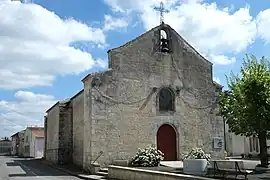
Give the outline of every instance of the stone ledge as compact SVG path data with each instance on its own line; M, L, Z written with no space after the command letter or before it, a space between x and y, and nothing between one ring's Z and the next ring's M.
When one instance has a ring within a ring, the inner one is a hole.
M126 166L124 167L128 166L128 160L113 160L113 163L111 163L115 166Z
M172 173L157 171L142 169L125 167L117 166L115 166L112 165L108 167L108 173L109 171L108 177L112 179L127 180L155 180L159 179L166 180L177 180L181 179L186 180L215 180L211 178L209 178L196 176L181 174Z

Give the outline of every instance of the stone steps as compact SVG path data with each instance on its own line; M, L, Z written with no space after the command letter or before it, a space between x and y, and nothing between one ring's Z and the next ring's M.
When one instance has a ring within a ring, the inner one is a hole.
M92 179L104 180L108 180L108 168L102 168L98 171L100 172L98 172L94 175L93 175Z
M95 174L97 175L104 176L108 176L108 173L106 172L102 172L100 171Z
M99 172L104 172L108 173L108 168L101 168Z

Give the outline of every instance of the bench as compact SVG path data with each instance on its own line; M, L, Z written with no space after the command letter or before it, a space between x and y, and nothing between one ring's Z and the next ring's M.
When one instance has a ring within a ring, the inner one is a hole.
M239 161L233 160L211 160L210 163L211 167L214 172L214 176L216 176L216 174L222 174L223 176L223 178L225 178L225 174L231 174L235 175L235 178L236 180L238 175L243 175L245 176L245 180L247 180L247 175L251 174L254 171L252 170L248 170L244 168L244 162L240 160Z

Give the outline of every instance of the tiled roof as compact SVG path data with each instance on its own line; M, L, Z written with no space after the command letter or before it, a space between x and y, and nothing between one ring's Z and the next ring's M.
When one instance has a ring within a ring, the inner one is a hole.
M29 127L29 128L32 132L32 134L36 137L44 137L44 128L42 127Z

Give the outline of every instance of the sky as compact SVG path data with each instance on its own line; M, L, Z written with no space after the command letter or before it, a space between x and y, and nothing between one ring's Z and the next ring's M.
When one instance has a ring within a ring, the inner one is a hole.
M150 29L158 25L160 21L158 12L153 9L161 4L159 0L49 0L24 0L24 2L7 0L0 0L0 137L9 136L23 129L27 126L43 126L43 119L46 110L58 101L71 97L83 88L82 78L91 72L107 70L107 50L121 45L135 38ZM246 53L255 55L259 58L263 56L269 57L270 28L270 0L264 0L257 1L252 0L163 0L165 7L170 12L165 14L165 23L171 26L185 39L204 56L213 63L213 70L214 80L226 87L225 76L231 72L238 73Z

